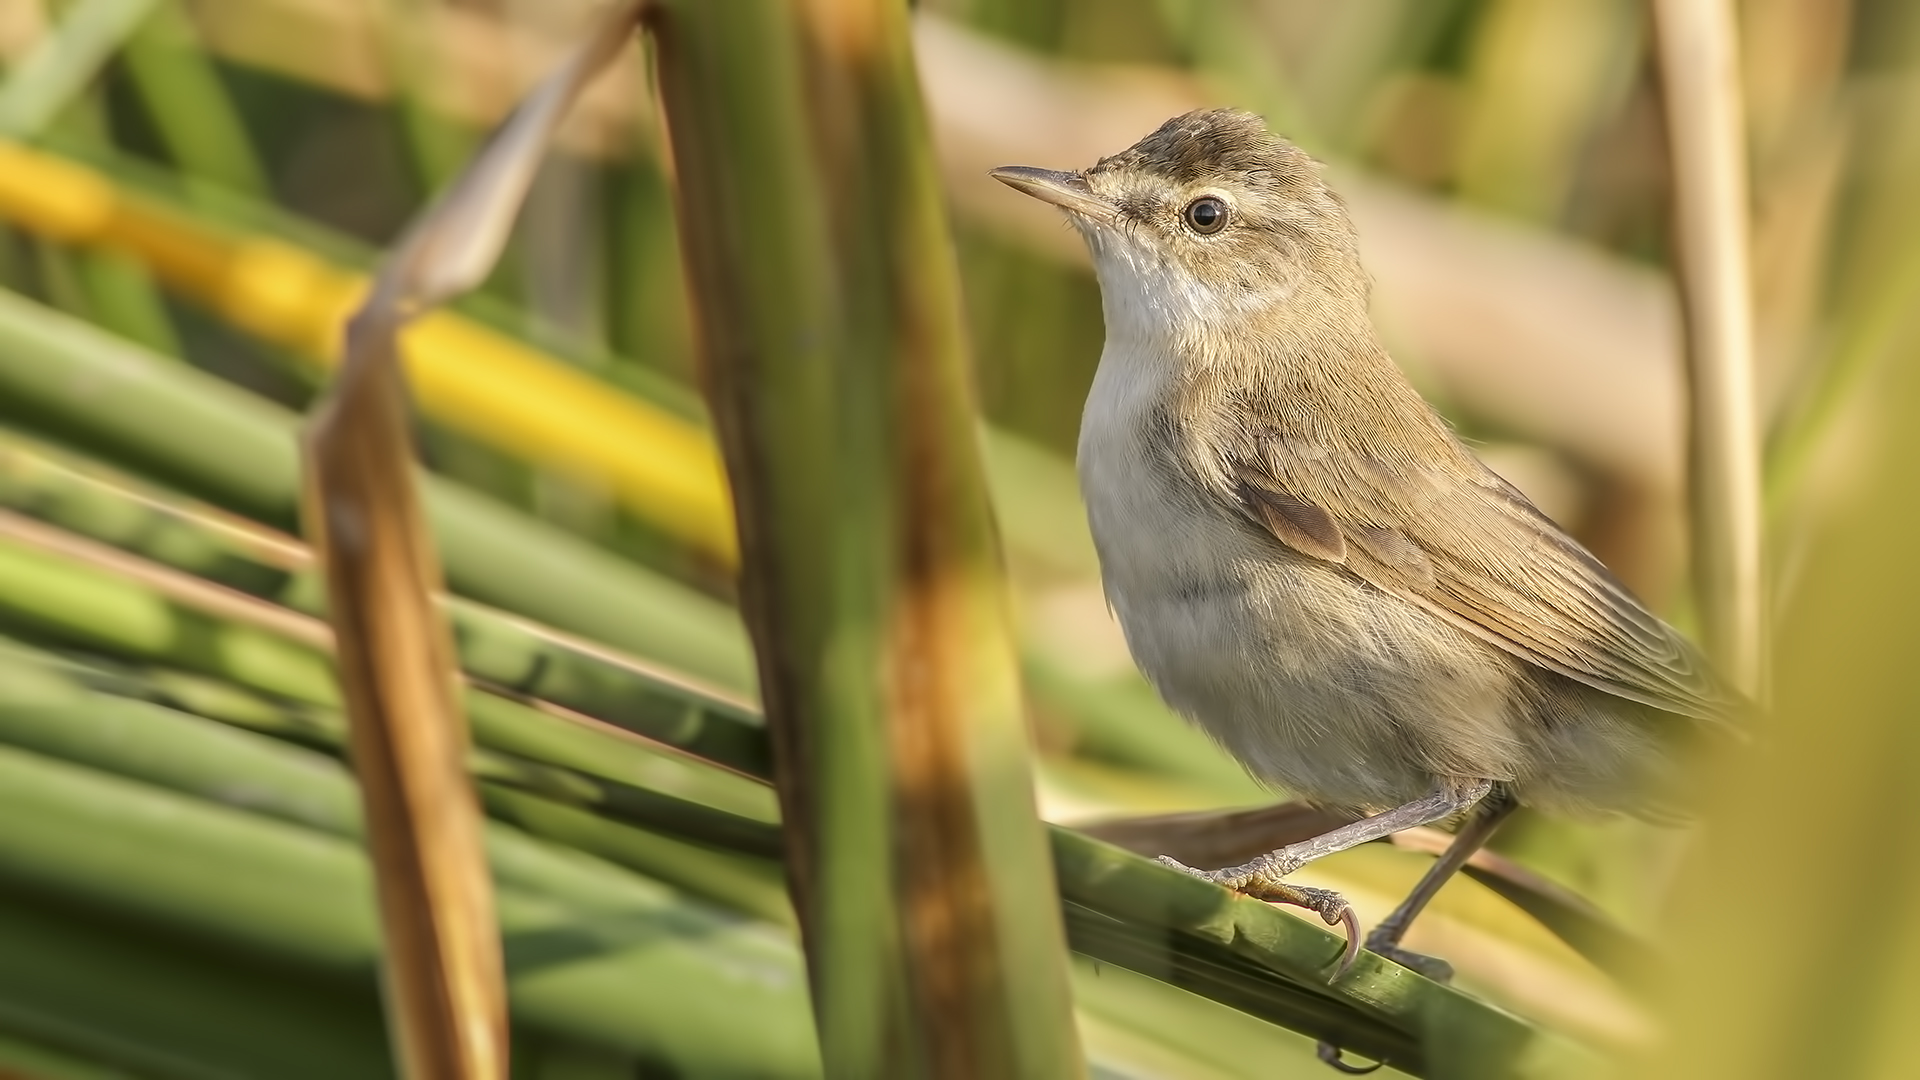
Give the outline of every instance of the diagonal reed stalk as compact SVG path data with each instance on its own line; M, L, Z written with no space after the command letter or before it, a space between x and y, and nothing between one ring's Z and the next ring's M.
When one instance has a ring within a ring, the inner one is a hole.
M1765 698L1768 645L1760 465L1749 266L1747 160L1734 16L1731 0L1652 0L1673 171L1673 211L1690 388L1689 480L1693 531L1693 568L1704 639L1710 656L1737 687L1758 699Z

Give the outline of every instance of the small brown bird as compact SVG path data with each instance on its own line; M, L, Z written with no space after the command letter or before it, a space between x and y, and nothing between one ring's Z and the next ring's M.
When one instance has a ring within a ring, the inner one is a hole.
M1656 818L1673 816L1686 746L1727 724L1741 705L1682 637L1650 612L1597 560L1473 454L1396 369L1373 328L1354 228L1313 160L1248 113L1220 110L1179 115L1129 149L1077 173L1008 166L991 175L1064 210L1090 246L1103 295L1107 339L1083 415L1077 462L1107 596L1138 665L1170 705L1210 734L1257 776L1321 805L1373 815L1232 868L1194 874L1254 896L1304 906L1349 929L1348 965L1356 949L1353 914L1338 893L1287 884L1286 876L1309 861L1405 829L1473 811L1444 855L1405 903L1367 937L1368 948L1434 972L1443 967L1397 948L1410 921L1517 804L1573 814L1620 811Z

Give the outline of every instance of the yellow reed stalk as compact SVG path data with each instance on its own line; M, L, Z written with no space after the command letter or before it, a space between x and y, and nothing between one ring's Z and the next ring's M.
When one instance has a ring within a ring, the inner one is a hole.
M718 456L706 434L692 423L597 381L534 348L453 312L426 314L401 335L408 380L423 413L441 424L528 461L601 481L637 516L729 567L737 560L729 497ZM367 294L368 278L284 242L215 228L128 191L96 169L0 139L0 218L56 242L116 249L142 261L165 286L207 307L233 324L321 366L334 363L347 317Z

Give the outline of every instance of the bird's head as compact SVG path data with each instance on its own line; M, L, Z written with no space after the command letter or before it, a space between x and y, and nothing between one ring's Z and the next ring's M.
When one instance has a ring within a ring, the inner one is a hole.
M1355 236L1343 203L1321 180L1319 164L1293 144L1274 134L1255 114L1223 109L1197 111L1174 117L1132 147L1075 173L1014 165L993 170L992 175L1013 188L1062 208L1090 246L1106 302L1110 334L1135 329L1181 333L1237 333L1249 323L1310 314L1365 320L1367 283L1359 264Z

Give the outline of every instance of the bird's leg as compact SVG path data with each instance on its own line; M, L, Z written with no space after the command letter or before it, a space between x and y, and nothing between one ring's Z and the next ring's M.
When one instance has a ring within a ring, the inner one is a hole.
M1429 869L1406 899L1367 935L1366 948L1441 982L1451 980L1452 968L1445 961L1401 949L1400 943L1414 920L1453 875L1458 872L1490 838L1519 805L1511 797L1498 796L1482 801L1471 818L1464 822L1445 852Z
M1441 983L1451 981L1453 970L1446 961L1400 948L1401 941L1414 920L1453 875L1458 872L1491 837L1519 804L1509 796L1502 795L1483 800L1471 818L1464 823L1444 853L1428 870L1407 898L1366 937L1366 948ZM1365 1067L1348 1064L1339 1045L1321 1040L1317 1049L1319 1059L1342 1073L1359 1076L1377 1070L1384 1062Z
M1335 976L1346 972L1358 950L1357 925L1349 905L1336 891L1289 885L1281 880L1309 862L1406 829L1444 819L1478 803L1492 789L1489 780L1475 780L1465 784L1442 782L1429 794L1388 811L1344 825L1317 836L1271 852L1242 865L1213 871L1198 870L1163 855L1159 862L1262 900L1302 907L1319 914L1328 925L1345 924L1349 943Z

